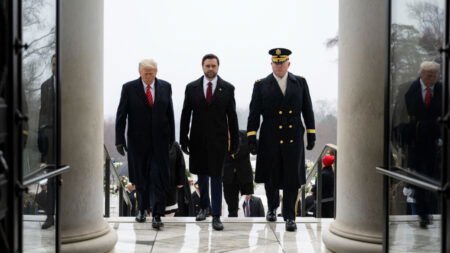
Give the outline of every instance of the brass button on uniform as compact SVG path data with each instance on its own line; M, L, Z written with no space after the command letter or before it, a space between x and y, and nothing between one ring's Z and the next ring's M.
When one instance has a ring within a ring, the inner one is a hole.
M289 124L289 128L292 128L294 126L290 125Z
M292 114L292 110L289 110L289 114Z
M282 115L283 113L284 112L280 110L278 113L280 114L278 115Z
M279 143L282 144L285 142L282 140L281 139Z
M295 141L291 140L290 139L290 143L293 143Z
M281 125L279 125L279 129L282 129L284 127Z

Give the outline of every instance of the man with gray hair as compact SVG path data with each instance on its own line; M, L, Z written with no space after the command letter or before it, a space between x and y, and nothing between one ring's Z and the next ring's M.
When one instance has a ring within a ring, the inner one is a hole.
M171 84L156 77L157 71L157 63L151 59L144 59L139 64L139 71L140 77L123 85L116 117L116 143L117 151L123 156L128 151L128 165L130 181L136 186L138 203L138 208L136 218L136 222L146 222L146 210L151 210L153 215L152 227L158 229L164 225L161 220L165 210L166 195L170 188L169 177L169 150L175 138ZM125 130L128 119L127 139L125 139Z
M405 102L409 120L405 133L405 140L407 140L408 150L408 167L423 176L439 181L440 177L438 168L441 156L440 152L442 144L440 127L436 119L442 115L442 83L438 81L440 66L437 62L425 61L420 66L419 74L421 75L413 82L405 95ZM426 228L431 221L429 216L436 208L437 199L431 192L419 187L415 187L415 193L417 214L420 218L420 228Z

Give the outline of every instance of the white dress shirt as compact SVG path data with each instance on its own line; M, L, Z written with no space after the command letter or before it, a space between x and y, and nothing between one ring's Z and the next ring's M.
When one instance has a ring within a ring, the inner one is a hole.
M155 102L155 86L154 88L155 81L153 81L150 85L150 91L152 95L153 101L154 104ZM144 89L144 93L146 94L147 89L147 85L141 78Z
M203 80L203 87L205 98L206 98L207 89L208 85L208 82L211 82L212 84L212 96L214 93L215 89L217 85L218 76L217 78L217 76L212 79L214 80L209 81L204 75Z
M420 80L422 95L423 102L425 102L426 90L428 88L423 82L421 78ZM430 87L430 91L433 98L434 90L434 86L436 85L434 85Z
M285 93L287 85L287 80L288 72L286 72L286 74L281 78L280 78L273 73L273 75L277 81L279 86L281 90L283 95L285 95Z

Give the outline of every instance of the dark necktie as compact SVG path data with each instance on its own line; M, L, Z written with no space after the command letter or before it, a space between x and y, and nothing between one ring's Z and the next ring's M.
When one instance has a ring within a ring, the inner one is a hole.
M150 89L150 85L147 84L146 87L146 94L148 101L149 105L152 106L154 105L152 94Z
M206 100L208 104L210 104L212 99L212 84L211 82L208 82L207 86L208 85L206 93Z
M424 101L425 105L428 106L430 105L432 96L431 92L431 88L426 88L426 91Z
M251 200L247 199L245 200L247 205L246 206L245 210L243 211L245 211L245 215L246 217L250 217L251 213L250 212L250 201Z

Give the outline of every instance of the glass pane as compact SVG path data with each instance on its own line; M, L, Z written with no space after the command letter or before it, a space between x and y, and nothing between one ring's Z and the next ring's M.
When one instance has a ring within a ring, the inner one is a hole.
M438 117L442 116L442 100L443 96L441 56L438 49L443 46L445 21L445 0L392 0L391 20L390 63L390 155L389 168L423 181L437 185L441 185L442 162L442 130L437 122ZM438 204L439 196L435 193L391 179L389 186L389 248L390 252L440 252L441 244L441 209Z
M438 203L439 197L437 193L432 192L416 187L407 184L390 178L389 189L389 252L441 252L441 208Z
M22 24L23 42L29 46L23 51L22 60L23 112L27 115L29 120L24 128L25 141L23 155L23 172L24 180L28 180L55 168L56 141L55 116L56 94L55 96L56 79L54 75L56 63L55 51L56 41L56 0L22 0ZM23 239L25 252L34 252L38 248L47 252L55 251L55 234L54 226L47 227L54 219L55 195L54 179L46 181L42 181L38 184L29 186L29 193L24 196Z
M444 0L393 0L392 7L390 76L391 128L390 149L391 153L390 166L400 168L430 182L439 184L441 171L442 143L441 130L436 119L442 115L442 104L441 61L439 50L443 43L445 21Z

